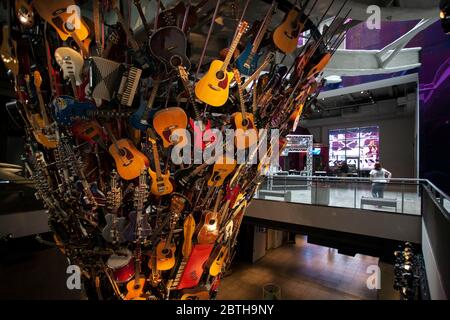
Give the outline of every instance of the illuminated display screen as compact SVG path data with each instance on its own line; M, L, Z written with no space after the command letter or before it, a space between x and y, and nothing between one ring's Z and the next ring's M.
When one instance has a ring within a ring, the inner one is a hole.
M379 126L371 126L369 127L350 128L329 130L329 166L332 167L338 166L341 162L346 161L349 166L353 166L360 170L365 170L372 169L374 165L379 159Z

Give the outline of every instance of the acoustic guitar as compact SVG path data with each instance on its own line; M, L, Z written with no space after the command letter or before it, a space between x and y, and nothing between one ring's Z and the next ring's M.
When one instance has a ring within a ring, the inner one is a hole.
M223 190L220 190L217 196L216 201L214 207L212 211L207 211L204 218L204 224L200 229L197 236L197 240L199 244L210 244L214 243L217 238L219 233L219 229L218 225L219 221L219 215L218 208L220 203L222 199L222 194Z
M169 194L173 191L173 186L170 180L170 171L163 173L161 172L159 154L157 141L149 129L149 138L148 138L152 145L152 151L154 162L155 172L149 167L148 171L151 178L151 183L150 192L157 196L161 196Z
M170 209L171 219L169 235L168 235L167 239L164 239L159 242L156 248L156 269L162 271L169 270L173 268L175 264L175 255L176 245L172 242L173 232L175 227L181 214L185 208L186 204L189 202L183 195L179 194L172 195Z
M274 30L273 35L273 41L277 48L281 51L287 54L291 53L297 48L299 35L304 30L304 24L300 20L301 11L296 7L295 7L289 11L286 16L282 23Z
M213 171L207 183L208 187L218 187L222 186L226 178L235 170L236 166L236 161L233 159L225 156L220 160L222 161L216 161L213 167Z
M185 260L188 258L192 250L192 238L194 234L195 230L195 221L191 213L185 219L183 226L184 226L183 233L184 237L182 249L182 253Z
M136 178L140 175L141 171L149 166L149 161L147 157L135 147L131 140L127 139L123 139L117 140L111 132L109 133L112 143L109 149L110 155L114 158L117 170L121 178L125 180L131 180Z
M228 254L229 250L227 245L222 245L219 252L212 262L210 267L209 270L209 274L214 277L218 275L221 272Z
M208 300L211 298L207 289L203 287L200 288L190 289L185 289L181 291L181 295L180 300Z
M241 78L238 70L234 68L234 75L237 83L240 100L240 104L241 112L237 112L232 114L233 121L236 129L235 138L235 144L237 149L240 150L246 149L256 144L257 142L258 136L256 128L254 124L254 118L252 113L246 112L245 101L244 102L243 90L241 84Z
M65 42L70 36L75 41L82 51L84 56L88 56L91 39L88 37L90 32L86 22L82 19L81 14L77 17L77 10L71 11L70 8L76 8L76 3L72 0L61 0L55 1L35 0L33 2L33 6L41 17L51 25L57 32L60 38Z
M187 41L185 34L181 29L173 26L165 27L158 30L150 37L149 46L151 53L164 65L167 75L177 71L175 70L180 66L184 66L188 71L192 65L186 55Z
M153 126L155 130L162 140L164 148L168 147L175 144L182 144L179 146L184 146L187 142L187 138L185 135L185 130L187 126L187 116L185 112L182 108L176 107L171 107L160 110L156 112L153 118ZM172 134L178 129L184 129L182 130L178 130L176 134Z
M242 36L246 31L248 27L248 23L244 21L239 24L237 33L231 44L227 55L225 61L217 60L213 60L208 71L198 82L195 87L195 93L198 99L207 104L215 107L219 107L225 104L228 98L230 82L233 76L233 72L228 72L227 69L234 51L236 48Z

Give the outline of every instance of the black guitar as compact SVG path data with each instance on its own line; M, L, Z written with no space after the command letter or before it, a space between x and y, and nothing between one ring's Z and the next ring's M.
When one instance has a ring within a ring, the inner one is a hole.
M170 74L177 72L178 66L182 65L188 70L190 69L191 65L190 61L186 55L187 42L185 34L178 27L170 26L159 29L152 35L149 41L149 47L152 54L154 56L165 66L166 72Z

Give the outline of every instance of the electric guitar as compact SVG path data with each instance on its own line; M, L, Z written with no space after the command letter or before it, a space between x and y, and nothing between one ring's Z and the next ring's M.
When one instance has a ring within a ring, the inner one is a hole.
M67 47L60 47L55 50L55 59L58 64L61 68L63 72L63 79L69 79L71 84L74 96L79 97L78 93L77 86L81 85L83 81L81 77L84 61L82 56L76 51L71 48Z
M71 126L71 130L74 136L82 140L87 142L92 145L100 145L104 149L106 149L105 141L107 141L107 137L104 133L101 126L97 121L93 120L86 121L77 121Z
M154 81L151 93L147 103L140 106L136 112L132 114L130 118L130 122L132 126L138 130L145 131L150 127L150 116L153 106L156 97L160 82L159 80Z
M295 7L289 11L286 16L282 23L274 30L273 35L273 41L277 48L283 52L287 54L291 53L297 48L299 35L303 31L304 27L304 23L300 19L301 11L296 7Z
M122 233L125 227L126 220L125 217L119 217L118 214L121 205L122 199L122 190L119 184L119 177L116 171L114 169L111 173L111 178L110 182L111 186L110 190L107 194L107 208L111 212L105 215L106 225L102 231L102 235L105 240L110 243L116 244L117 243L123 243L125 240Z
M125 180L131 180L137 178L140 174L142 170L148 167L149 161L147 157L135 147L131 140L125 139L116 140L116 139L112 133L109 133L110 137L112 141L109 151L110 155L114 158L117 170L121 178Z
M75 41L82 51L84 56L88 56L91 39L88 37L90 32L86 22L81 18L81 13L76 10L77 7L75 1L71 0L45 1L46 0L33 0L33 6L41 17L53 27L57 32L60 38L65 42L70 36Z
M166 195L172 193L173 189L173 186L170 180L170 170L163 174L161 171L160 164L159 153L156 139L150 133L148 138L152 145L152 151L154 162L155 171L152 171L150 167L149 167L148 171L151 178L151 186L150 190L153 195L160 196Z
M183 195L179 194L173 194L172 196L170 210L171 217L170 230L167 239L164 239L159 242L156 248L156 254L157 258L156 265L156 269L162 271L169 270L173 268L175 264L175 253L176 247L174 243L172 243L173 232L176 225L181 214L189 202Z
M258 62L260 58L264 53L264 52L258 50L263 39L270 24L272 16L276 7L276 2L274 1L269 9L253 42L248 42L245 49L241 54L236 61L236 66L240 72L246 75L251 75L257 68Z
M217 196L216 201L214 207L212 211L207 211L204 218L204 224L200 229L197 236L197 240L199 244L210 244L214 243L218 236L219 232L219 215L218 208L220 203L222 199L222 189Z
M239 72L237 69L234 69L234 75L237 83L240 100L240 104L241 112L237 112L232 114L233 121L236 129L235 140L236 148L239 150L246 149L253 145L257 143L258 136L256 128L254 124L254 118L252 113L247 113L246 110L242 87L241 86L241 80Z
M220 161L216 161L213 167L213 171L207 183L208 187L218 187L222 186L226 178L235 170L236 166L236 162L234 159L224 156Z
M72 126L75 120L80 119L89 119L87 117L90 113L94 114L94 112L97 108L95 104L87 100L83 101L84 102L76 101L72 96L58 96L53 100L51 104L53 111L54 116L57 123L64 126Z
M215 107L219 107L225 104L228 98L230 82L233 76L233 72L228 72L227 69L234 51L236 48L242 36L246 31L248 27L248 23L244 21L239 24L237 33L231 44L227 55L225 61L215 60L212 62L208 71L198 82L195 87L195 93L198 99L207 104Z
M184 66L188 71L192 65L186 55L187 41L186 37L183 31L178 28L173 26L168 27L165 27L158 30L150 37L149 46L151 53L164 65L167 75L177 71L175 70L180 66Z
M185 135L185 130L187 126L187 116L185 112L182 108L176 107L171 107L160 110L156 112L153 118L153 126L155 130L162 140L164 148L168 147L175 144L182 144L179 146L184 146L187 142L187 138ZM176 130L181 129L183 130Z

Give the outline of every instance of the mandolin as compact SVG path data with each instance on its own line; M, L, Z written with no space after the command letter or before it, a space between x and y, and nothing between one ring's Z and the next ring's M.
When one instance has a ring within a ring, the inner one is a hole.
M156 139L150 134L148 138L152 145L152 151L154 162L155 171L152 171L150 167L148 169L149 174L151 178L151 185L150 190L152 194L157 196L161 196L169 194L173 191L173 186L170 180L170 171L163 173L161 172L159 154L157 143Z
M301 11L296 7L295 7L289 11L286 16L282 23L274 30L273 35L273 41L277 48L281 51L287 54L291 53L297 48L298 44L298 39L300 34L304 28L304 23L302 23L300 19Z
M218 208L220 203L222 199L222 194L223 190L220 190L217 196L216 201L214 207L212 211L207 211L204 218L204 224L200 229L197 236L197 240L199 244L210 244L214 243L218 236L219 232L219 215Z
M156 112L153 118L153 126L158 135L160 136L163 141L164 149L172 145L181 143L180 147L187 143L187 138L185 134L186 129L188 120L185 112L182 108L176 107L171 107L160 110ZM178 129L184 129L182 130L178 130L175 135L174 133Z
M176 247L174 243L172 243L173 232L176 225L181 214L184 210L186 206L189 202L183 195L176 193L172 195L170 209L171 218L170 229L167 239L164 239L159 242L156 248L156 269L162 271L169 270L173 268L175 264L175 253Z
M65 42L70 36L75 41L82 51L84 56L88 56L91 39L88 38L90 31L86 23L81 17L81 13L76 10L77 7L75 1L71 0L45 1L46 0L33 0L33 6L41 17L51 25L57 32L60 38Z
M149 166L149 161L147 157L135 147L131 140L127 139L123 139L117 140L111 132L110 137L112 141L109 151L110 155L114 158L117 170L121 178L125 180L131 180L136 178L140 175L141 171Z
M164 66L167 74L170 74L176 71L179 66L184 66L188 71L192 65L186 55L187 41L185 34L181 29L173 26L165 27L158 30L150 37L149 46L151 52Z
M225 61L217 60L213 60L208 71L198 82L195 87L195 93L198 99L207 104L215 107L219 107L225 104L228 99L230 82L233 76L233 72L228 72L227 69L234 51L236 48L242 36L246 31L248 27L248 23L244 21L239 24L237 33L231 44L228 52Z
M258 32L253 41L248 41L248 42L244 50L241 54L236 61L236 66L241 73L246 75L250 75L255 72L257 68L259 59L263 56L264 52L258 50L269 26L273 15L275 13L276 3L277 2L273 1L271 6L268 11L264 19Z
M130 122L132 126L136 129L141 131L145 131L149 128L150 124L150 117L153 106L158 90L160 82L159 80L154 81L151 93L147 103L140 106L137 111L132 114L130 118Z
M241 80L239 72L237 69L234 69L234 75L237 83L240 100L240 104L241 112L237 112L232 115L233 120L236 130L235 136L235 140L236 148L240 150L246 149L256 144L257 142L258 136L256 128L254 124L254 118L252 113L246 112L245 101L244 102L243 90L241 84Z
M182 253L184 258L187 259L189 256L192 250L192 238L194 234L195 230L195 221L191 213L185 219L183 226L184 226L183 233L184 237L182 249Z

